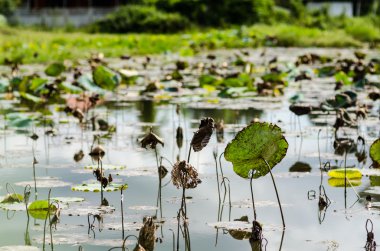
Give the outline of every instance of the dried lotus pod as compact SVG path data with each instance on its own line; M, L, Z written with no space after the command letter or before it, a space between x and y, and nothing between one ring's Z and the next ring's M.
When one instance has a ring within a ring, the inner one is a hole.
M175 185L177 188L182 187L189 189L195 188L200 183L200 179L198 177L198 173L196 169L191 165L184 160L183 161L179 161L175 163L171 172L173 185Z
M300 104L293 104L289 107L290 111L291 111L298 116L306 115L310 113L312 111L312 107L310 105Z
M190 143L194 151L197 152L201 151L209 142L210 139L213 132L214 127L214 122L213 118L207 117L202 119L201 118L201 123L199 127L198 131L195 132L193 137L191 143Z

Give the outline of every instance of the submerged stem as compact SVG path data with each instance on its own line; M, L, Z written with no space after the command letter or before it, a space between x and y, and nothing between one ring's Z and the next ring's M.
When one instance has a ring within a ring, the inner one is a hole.
M253 209L254 217L255 222L257 218L257 217L255 205L254 200L253 189L252 182L253 178L253 174L251 171L250 183L251 197Z
M273 184L275 189L276 195L278 202L281 214L282 221L283 225L283 228L285 228L285 224L282 208L278 193L276 185L273 174L272 175L271 169L267 161L263 158L262 158L268 168L270 174L272 179Z

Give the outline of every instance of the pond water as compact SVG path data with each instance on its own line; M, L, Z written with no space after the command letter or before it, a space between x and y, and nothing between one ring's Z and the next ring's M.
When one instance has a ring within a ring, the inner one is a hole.
M230 180L231 207L227 193L224 203L219 203L213 151L217 151L219 156L237 133L254 119L277 124L283 131L289 146L286 156L273 170L283 209L286 227L283 231L281 217L272 181L269 175L252 181L258 220L263 226L263 234L267 242L266 250L363 250L367 237L365 226L367 218L374 222L373 233L380 233L379 212L375 202L379 199L376 178L380 171L367 168L373 163L368 155L369 146L379 137L379 103L368 99L366 90L358 92L358 100L363 104L370 104L367 120L358 120L356 127L345 127L339 130L339 135L356 139L359 135L365 139L366 163L359 163L354 151L346 155L346 165L360 168L364 174L358 186L353 187L335 187L326 172L321 173L318 150L319 145L321 162L330 161L332 166L344 166L344 155L333 154L335 112L328 114L317 111L298 118L289 110L289 99L296 94L302 94L304 102L317 107L322 100L336 95L334 78L313 76L313 80L291 81L279 97L243 96L235 99L218 97L207 92L194 89L188 95L166 92L160 96L138 95L142 85L125 88L114 94L106 94L105 101L89 111L89 116L95 114L117 128L113 136L99 140L106 151L102 165L125 166L122 170L105 170L106 174L112 173L114 182L128 184L128 188L123 191L123 206L125 234L122 233L121 192L104 192L104 197L115 210L111 212L102 214L102 224L95 220L93 229L88 228L88 211L101 205L101 193L72 191L73 186L97 181L91 171L83 167L95 164L89 155L93 142L94 135L103 133L80 125L77 119L62 112L57 112L54 105L48 106L53 113L44 118L54 120L55 136L45 135L50 126L33 124L25 128L3 127L7 122L3 117L0 121L0 197L7 194L7 183L11 184L17 193L23 194L25 181L33 187L30 199L47 199L50 186L52 197L80 197L85 201L66 204L60 203L61 211L60 222L50 232L47 226L45 250L78 250L80 245L85 250L105 250L122 245L123 236L138 235L145 216L153 216L156 220L156 234L159 238L154 250L173 250L173 233L177 236L177 214L181 204L182 190L175 187L170 180L171 165L164 159L163 163L169 172L162 180L161 196L158 205L159 184L155 150L141 148L139 140L151 129L164 140L164 146L157 145L158 154L173 162L186 159L193 134L198 128L201 117L211 117L216 121L224 120L224 139L219 141L214 132L208 145L200 152L191 154L190 163L198 170L201 183L194 189L186 190L189 239L192 250L252 250L248 239L239 240L234 238L229 230L244 226L248 232L253 220L249 180L240 177L234 173L231 163L221 158L224 175ZM15 211L0 209L0 246L31 245L43 249L45 220L28 218L25 210L22 206ZM297 56L310 52L332 56L336 58L353 57L353 50L295 49L280 49L266 49L266 56L260 57L262 50L250 50L248 58L259 70L275 55L280 65L294 62ZM140 64L145 58L127 61L112 59L108 64L114 68L132 65L146 79L157 79L173 69L176 56L156 56L145 70ZM332 203L321 211L318 205L319 188L321 184ZM6 100L2 95L1 107L10 107L15 110L30 111L34 109L20 106L18 102ZM220 63L230 61L238 51L219 51L215 53ZM43 71L44 65L21 66L21 74ZM184 129L184 143L180 149L176 141L176 132L178 125ZM34 194L33 163L34 156L38 162L35 166L38 188L38 193ZM370 188L375 189L372 198L373 207L368 208L365 198ZM205 55L187 59L192 64L206 62ZM189 83L196 80L195 73L191 72L183 78ZM82 149L84 158L76 163L73 156ZM180 250L185 250L185 240L180 233L179 244ZM306 65L298 68L311 70L322 65ZM130 237L127 243L130 249L134 248L135 238ZM246 215L250 222L232 222ZM34 132L40 137L35 141L29 137ZM369 51L370 58L379 56L376 52ZM316 197L307 195L310 190L316 191ZM3 67L0 71L8 74L8 69ZM180 115L175 112L179 103ZM224 189L220 187L223 200Z

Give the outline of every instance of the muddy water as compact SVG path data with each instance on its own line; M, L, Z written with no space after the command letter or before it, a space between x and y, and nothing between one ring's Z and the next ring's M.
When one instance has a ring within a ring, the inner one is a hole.
M137 235L144 216L156 216L159 222L155 235L162 239L156 243L155 250L172 250L173 243L172 230L177 233L177 213L180 207L181 190L174 187L170 181L171 165L163 161L170 173L162 180L161 207L157 208L158 182L155 151L141 148L138 141L150 127L166 141L164 147L158 146L158 154L173 162L177 159L186 159L192 134L197 130L200 117L212 117L217 121L223 119L226 127L223 142L218 142L215 133L206 148L199 153L192 153L190 161L198 170L202 181L197 188L186 191L188 199L187 207L188 225L192 250L252 250L248 239L240 240L234 239L227 230L214 228L221 225L232 227L232 220L248 216L250 223L253 219L249 181L239 177L233 172L232 165L222 157L223 174L230 180L231 194L231 208L227 196L224 204L219 205L213 152L216 148L221 155L227 143L233 139L237 132L255 118L280 125L290 146L287 155L273 170L285 216L286 228L283 232L280 214L272 182L269 175L253 181L253 187L257 208L258 221L263 224L263 234L267 241L267 250L362 250L366 241L365 221L369 218L374 222L375 239L380 230L379 212L376 208L366 209L365 192L371 185L369 177L364 176L359 186L354 189L347 187L345 196L345 187L334 187L328 184L329 177L323 172L322 184L332 204L324 211L320 212L318 205L318 193L321 182L321 175L318 154L318 143L322 162L331 161L331 165L343 165L344 156L334 155L332 122L329 115L302 116L299 121L288 109L288 99L297 93L302 93L310 103L316 104L324 98L334 95L333 79L314 79L300 86L292 82L282 97L272 98L252 97L230 100L222 100L214 104L207 98L200 98L195 95L186 98L180 97L167 102L133 99L134 88L96 108L95 112L117 127L117 131L111 139L102 140L106 153L102 163L127 166L123 171L112 171L115 182L127 183L129 187L124 191L123 202L125 235ZM11 129L1 131L0 170L0 195L6 195L6 183L10 183L19 194L25 189L15 183L33 180L32 155L40 162L36 166L36 177L54 177L65 183L59 184L56 180L51 183L53 197L82 197L86 201L62 206L61 219L52 233L53 247L51 243L50 232L46 233L45 250L78 250L80 244L86 250L105 250L122 244L120 192L108 192L103 195L115 209L114 213L104 214L102 223L95 222L95 228L88 230L88 215L79 211L101 205L100 193L71 191L72 186L96 180L90 171L84 170L84 166L92 164L89 153L95 132L82 129L75 120L55 111L52 119L57 123L57 136L45 136L45 127L31 127L23 131ZM31 245L43 249L43 230L44 220L30 218L28 223L26 211L0 210L0 246L26 245L25 232L29 229ZM376 103L368 121L360 121L357 129L347 129L342 132L356 139L359 134L367 139L366 149L379 136L378 108ZM274 55L280 55L279 60L290 61L303 52L297 49L267 50L267 60ZM179 149L175 137L177 125L184 128L184 145ZM48 188L38 188L38 195L33 190L31 198L46 199ZM347 154L346 165L360 167L354 154ZM314 49L320 53L332 53L352 56L352 50L328 51ZM74 162L73 155L82 149L85 155L82 161ZM293 170L296 162L302 162L308 165L305 170ZM32 130L40 136L36 142L29 138ZM181 117L176 115L176 103L181 103ZM315 190L317 198L308 198L309 190ZM160 74L159 67L149 73L153 77ZM233 52L218 52L227 59ZM262 51L253 51L252 60L260 61L255 57ZM184 241L181 235L179 249L184 250ZM218 214L223 207L221 220L218 224ZM371 163L369 158L364 166L366 170ZM363 93L363 102L370 102ZM122 63L116 60L111 63L117 65ZM130 238L131 243L135 243L135 238Z

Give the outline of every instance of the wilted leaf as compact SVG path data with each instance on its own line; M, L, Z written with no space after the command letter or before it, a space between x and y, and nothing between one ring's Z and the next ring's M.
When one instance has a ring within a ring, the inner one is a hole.
M214 120L209 117L201 119L199 130L194 133L192 140L190 144L195 152L201 151L208 143L213 132L214 126Z
M268 162L269 166L272 168L278 163L279 163L286 154L288 146L288 144L282 133L281 129L277 126L272 124L266 123L255 122L240 131L233 140L233 141L228 144L225 150L224 155L226 160L232 162L235 173L244 178L248 178L250 170L254 171L253 178L258 178L266 175L269 171L264 159Z
M2 199L0 203L18 203L22 202L24 198L23 195L15 193L11 194L9 194Z

